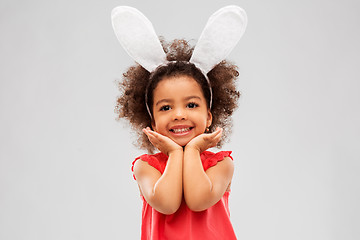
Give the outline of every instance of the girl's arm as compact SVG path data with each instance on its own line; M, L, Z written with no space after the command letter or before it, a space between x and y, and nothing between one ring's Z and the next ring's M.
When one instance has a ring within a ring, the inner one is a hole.
M170 214L175 213L180 206L182 198L182 185L183 151L182 147L178 145L168 138L150 130L143 131L148 135L150 141L157 147L169 156L166 167L162 175L158 170L151 166L147 162L140 160L136 161L134 168L134 173L141 192L147 202L156 210L164 214Z
M205 172L202 165L200 157L200 153L211 147L215 146L220 139L222 130L219 129L211 134L203 134L195 138L185 147L184 156L184 169L183 174L184 194L185 200L189 208L194 211L202 211L212 206L219 201L227 189L231 182L234 169L233 162L228 156L214 166L210 168Z

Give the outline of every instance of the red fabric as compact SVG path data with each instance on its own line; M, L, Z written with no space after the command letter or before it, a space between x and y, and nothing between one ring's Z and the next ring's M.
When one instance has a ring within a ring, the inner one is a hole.
M229 192L225 192L225 193L218 203L203 211L199 212L194 212L189 209L183 199L180 207L176 213L169 215L165 215L152 208L146 201L142 195L141 197L143 201L142 216L141 240L164 240L168 239L173 240L197 240L201 239L214 240L232 240L237 239L230 221L230 215L228 203ZM132 164L132 171L135 162L139 159L147 162L162 173L164 172L168 157L162 153L158 153L153 155L149 155L145 154L135 159ZM223 151L216 153L205 151L200 156L205 171L209 168L215 165L226 157L230 157L231 151Z

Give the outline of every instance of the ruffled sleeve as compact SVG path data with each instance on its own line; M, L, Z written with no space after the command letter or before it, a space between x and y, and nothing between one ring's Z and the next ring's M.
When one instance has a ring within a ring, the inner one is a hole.
M144 154L138 157L132 162L132 166L131 169L133 173L135 163L135 162L140 159L147 162L148 164L156 169L157 169L162 175L165 169L168 157L168 156L160 152L156 154L152 155ZM213 153L209 151L205 151L200 155L204 171L205 171L209 168L216 165L219 161L222 161L225 157L229 157L233 160L232 156L231 155L232 151L221 151L217 153ZM133 177L136 181L136 178L134 174L133 175Z
M206 152L201 153L201 159L204 170L205 171L209 168L216 165L219 161L221 161L226 157L230 157L233 161L233 159L231 155L232 151L221 151L217 153L213 153L208 151L204 151Z
M131 171L133 172L134 170L134 165L136 161L140 159L147 162L148 164L158 170L161 174L163 173L165 169L166 163L168 157L164 154L162 153L158 153L153 155L144 154L136 158L132 163ZM134 174L133 175L133 176L136 181L136 178Z

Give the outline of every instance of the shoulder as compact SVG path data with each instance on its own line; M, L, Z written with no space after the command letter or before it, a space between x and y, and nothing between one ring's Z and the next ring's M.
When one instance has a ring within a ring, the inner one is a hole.
M234 168L233 160L229 157L224 157L221 161L215 162L217 163L211 166L205 170L207 173L216 172L221 172L226 175L230 174L231 175L233 174Z
M165 168L167 160L168 157L165 154L161 153L157 153L152 155L146 154L144 154L136 158L135 159L132 163L132 170L134 174L134 178L136 179L136 175L137 176L145 172L152 171L156 170L154 171L160 172L160 174L162 174Z
M232 151L222 151L215 153L208 151L203 151L205 152L201 153L201 160L205 171L208 169L217 165L226 165L233 166L233 159L231 155Z
M159 175L161 175L161 172L156 168L151 165L147 162L140 159L139 160L139 161L134 162L132 169L133 173L134 179L138 181L142 179L141 178L145 176L149 176L154 175L154 176Z

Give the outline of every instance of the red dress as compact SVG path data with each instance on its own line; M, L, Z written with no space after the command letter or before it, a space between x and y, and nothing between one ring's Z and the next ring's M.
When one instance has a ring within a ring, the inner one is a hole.
M230 214L228 204L229 191L227 191L219 201L211 207L201 212L192 212L187 206L183 198L180 208L173 214L169 215L165 215L152 208L146 201L142 195L141 197L143 201L142 216L141 240L197 240L201 239L212 240L232 240L236 238L230 219ZM139 159L147 162L162 173L164 172L167 162L168 156L162 153L158 153L153 155L149 155L145 154L135 159L132 165L132 171L135 162ZM209 168L217 164L218 161L222 161L226 157L230 157L231 151L223 151L216 153L217 154L207 151L200 154L203 167L205 171Z

